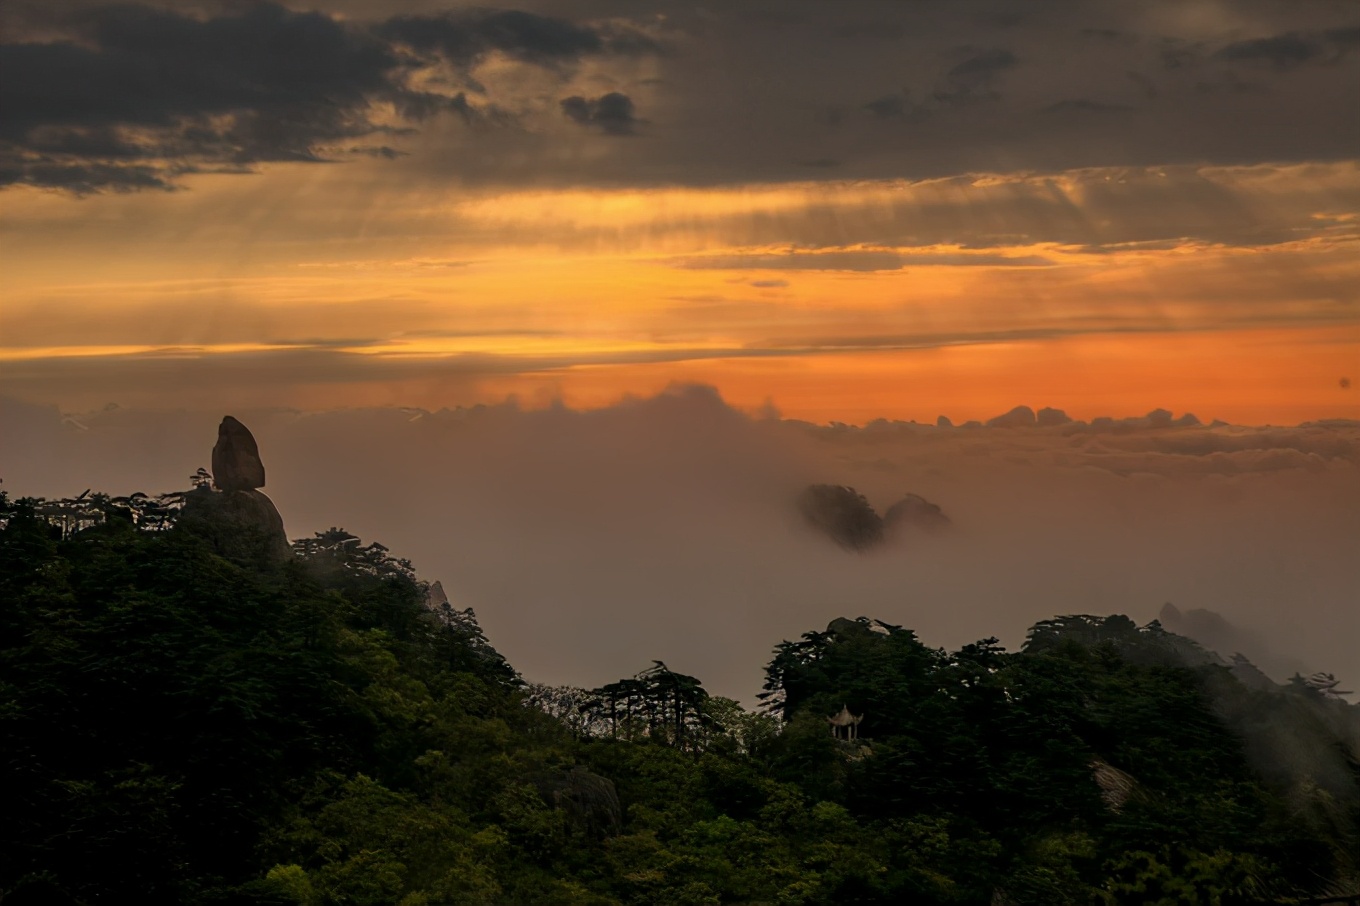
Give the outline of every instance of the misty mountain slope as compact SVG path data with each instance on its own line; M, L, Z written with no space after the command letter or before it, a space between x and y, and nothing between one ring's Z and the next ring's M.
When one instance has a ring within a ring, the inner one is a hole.
M677 387L666 393L591 411L499 405L433 412L391 409L239 413L270 453L270 493L294 535L342 524L362 537L381 537L444 585L457 608L472 606L501 649L536 680L590 686L635 669L637 651L647 651L725 693L749 700L761 681L753 667L772 636L792 636L853 606L914 628L934 644L963 645L979 622L1018 646L1028 625L1057 611L1116 610L1150 621L1164 601L1212 609L1270 640L1282 663L1317 670L1359 676L1360 615L1352 605L1360 571L1353 553L1360 524L1360 426L1341 424L1277 428L1152 426L1147 419L1025 428L949 428L892 422L826 427L737 413L708 388ZM12 494L72 495L91 485L117 491L176 489L207 457L202 441L222 414L117 409L64 419L56 410L11 402L0 403L0 469ZM954 524L946 535L917 534L864 556L848 556L804 526L790 503L804 487L818 482L852 486L880 513L911 491L942 507Z
M1045 620L1032 627L1024 651L1043 654L1071 641L1086 646L1107 645L1134 664L1186 667L1197 672L1212 710L1241 742L1243 754L1256 775L1334 841L1360 837L1360 705L1316 690L1297 675L1283 683L1271 683L1240 654L1230 660L1183 635L1166 631L1161 620L1139 628L1122 615L1104 618L1081 615ZM1215 625L1223 638L1232 629L1219 617ZM1163 610L1163 615L1179 616L1169 604Z
M1187 882L1216 875L1207 865L1243 880L1260 873L1227 854L1245 839L1227 827L1237 820L1258 821L1262 839L1279 848L1272 857L1305 874L1332 877L1341 891L1360 873L1360 708L1287 683L1269 692L1252 691L1196 644L1152 625L1141 629L1125 616L1070 615L1043 621L1032 627L1024 650L1009 655L990 638L952 652L926 647L911 630L867 618L833 620L827 628L778 645L765 677L767 705L788 722L773 756L776 770L808 779L807 764L820 765L811 777L819 793L846 801L857 814L888 816L941 804L1003 838L1022 825L1035 837L1053 836L1052 865L1033 848L1037 862L1019 870L1002 888L1059 898L1057 880L1072 870L1073 835L1092 834L1125 852L1108 863L1107 891L1119 889L1120 879L1133 882L1115 902L1148 902ZM854 718L855 732L829 741L825 727L836 713ZM1216 837L1217 859L1198 860L1184 852ZM1270 896L1260 885L1242 899L1255 902Z
M558 903L629 906L660 902L832 904L1130 902L1149 896L1250 903L1351 889L1358 880L1357 708L1302 688L1252 692L1194 643L1123 617L1064 616L1037 623L1024 650L1009 654L991 638L948 652L887 621L842 619L776 647L765 671L771 714L752 713L703 689L703 680L634 652L635 676L555 698L525 685L469 611L457 611L388 547L336 529L296 541L287 561L251 544L219 546L218 532L196 520L136 523L97 493L105 518L76 529L0 493L0 724L0 804L0 892L19 905L133 898L151 904ZM1312 758L1282 763L1281 733ZM832 734L829 718L845 713L858 732Z
M915 539L914 531L936 532L947 528L951 523L940 507L915 494L909 493L879 514L853 487L816 484L803 489L796 500L797 508L807 524L847 550L866 552L887 543L908 544Z

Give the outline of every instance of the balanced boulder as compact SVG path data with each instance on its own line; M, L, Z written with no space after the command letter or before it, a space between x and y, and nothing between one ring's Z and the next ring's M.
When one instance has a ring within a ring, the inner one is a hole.
M221 423L216 444L212 451L213 487L201 486L188 493L178 521L178 529L206 540L217 553L230 559L248 562L280 562L289 559L292 554L281 516L270 498L257 489L265 484L265 474L256 442L249 430L235 418L227 415Z
M260 488L265 485L265 472L254 437L244 425L232 416L225 416L219 427L218 438L212 452L212 470L215 487L223 491L240 491Z

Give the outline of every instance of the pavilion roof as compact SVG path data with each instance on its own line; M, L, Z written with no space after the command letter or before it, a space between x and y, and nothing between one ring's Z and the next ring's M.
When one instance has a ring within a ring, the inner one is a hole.
M847 726L857 724L861 721L863 716L855 716L850 713L847 706L843 705L841 711L835 715L827 718L830 723L836 726Z

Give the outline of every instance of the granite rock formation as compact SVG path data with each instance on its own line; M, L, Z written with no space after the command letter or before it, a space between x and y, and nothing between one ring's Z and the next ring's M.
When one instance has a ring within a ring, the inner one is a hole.
M1130 775L1112 766L1097 757L1091 761L1090 765L1093 777L1101 792L1101 797L1108 809L1116 814L1120 813L1129 800L1138 789L1137 781Z
M617 835L622 832L622 807L614 783L609 779L576 766L567 771L537 778L536 786L547 804L564 813L569 824L589 837L599 839Z
M265 470L259 455L258 446L251 432L238 420L228 415L222 421L219 427L218 438L211 457L214 484L220 491L246 491L260 488L265 485Z
M874 635L890 635L894 627L881 621L862 617L853 620L845 617L839 617L830 621L825 632L841 640L870 637Z
M180 529L205 539L221 556L236 560L280 562L289 559L292 554L281 516L270 498L257 489L265 483L265 473L256 442L249 430L235 418L227 415L220 424L217 442L212 451L213 487L201 486L188 494L179 521Z
M441 611L446 605L450 605L450 601L442 586L442 581L436 580L427 588L425 604L428 609L437 612Z

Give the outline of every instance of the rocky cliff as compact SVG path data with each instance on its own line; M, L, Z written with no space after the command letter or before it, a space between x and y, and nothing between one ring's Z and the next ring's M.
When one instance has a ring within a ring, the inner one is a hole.
M183 530L204 538L222 555L232 559L283 561L292 556L281 515L269 497L259 490L265 483L265 472L256 441L246 426L232 416L225 416L219 428L218 439L212 451L213 479L212 486L202 485L187 496L178 524Z

